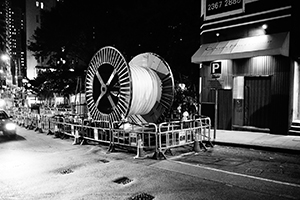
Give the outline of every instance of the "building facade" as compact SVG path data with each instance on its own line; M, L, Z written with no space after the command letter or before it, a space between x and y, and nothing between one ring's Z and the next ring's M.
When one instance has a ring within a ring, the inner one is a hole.
M43 11L46 10L51 10L51 8L55 6L57 2L62 1L60 0L26 0L26 41L29 42L34 34L35 30L41 26L41 16ZM30 79L34 79L37 75L37 71L36 66L41 65L40 63L42 62L41 59L36 59L33 54L32 52L27 49L26 53L27 63L27 77Z
M2 79L4 76L4 85L15 86L20 86L22 78L26 76L26 60L25 53L26 49L25 34L26 36L25 27L25 1L23 0L18 1L10 0L1 0L1 6L0 10L1 14L1 23L2 27L1 32L1 43L2 41L1 50L1 54L6 56L9 59L5 61L5 65L2 65Z
M299 17L295 1L291 0L280 1L264 0L202 0L201 7L201 19L200 36L201 46L192 57L192 62L198 64L200 68L199 90L201 110L201 114L211 116L217 129L236 130L251 130L268 132L274 134L300 134L296 129L297 123L300 119L299 90L299 64L300 52L297 47L299 43L297 26L296 22Z

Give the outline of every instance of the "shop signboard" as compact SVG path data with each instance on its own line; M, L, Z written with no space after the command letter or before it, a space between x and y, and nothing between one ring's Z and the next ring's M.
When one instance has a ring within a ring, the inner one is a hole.
M244 0L204 0L204 20L208 20L217 18L227 16L244 12Z

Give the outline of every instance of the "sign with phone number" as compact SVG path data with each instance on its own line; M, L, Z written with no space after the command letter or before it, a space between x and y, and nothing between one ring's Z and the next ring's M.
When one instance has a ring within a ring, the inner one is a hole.
M212 19L229 15L231 14L235 14L240 13L244 11L244 0L206 0L205 9L205 20Z

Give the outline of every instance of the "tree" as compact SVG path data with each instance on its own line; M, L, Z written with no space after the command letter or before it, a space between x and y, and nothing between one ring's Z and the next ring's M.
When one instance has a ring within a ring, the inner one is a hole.
M87 67L89 60L92 56L93 50L91 50L92 43L92 39L88 37L89 29L90 27L83 20L80 22L81 15L76 17L73 9L71 14L67 11L71 9L64 4L58 4L58 6L50 11L44 11L42 17L42 24L41 28L37 28L28 48L33 52L36 58L42 58L46 60L45 66L46 70L39 75L34 82L38 92L38 95L43 96L51 96L51 93L57 93L63 95L68 95L75 92L76 80L79 75L83 76L84 71ZM70 72L70 69L76 71L76 73Z
M174 1L169 0L163 1L158 0L140 1L119 1L113 0L99 1L66 0L50 11L43 13L41 28L37 28L28 48L35 53L33 54L37 57L47 58L47 67L55 69L56 75L50 76L47 71L46 79L53 78L49 87L57 87L50 90L49 88L40 86L37 88L62 93L67 93L72 91L63 87L69 84L74 84L74 80L77 75L82 74L87 68L89 62L98 49L107 45L115 47L120 50L128 62L133 57L140 53L149 52L153 52L163 57L169 64L176 79L181 77L181 74L189 75L192 71L193 65L190 61L191 56L195 52L199 45L198 38L200 11L199 0L192 0L188 3L182 0ZM72 75L68 75L70 67L80 73ZM42 81L36 81L40 84L46 84Z

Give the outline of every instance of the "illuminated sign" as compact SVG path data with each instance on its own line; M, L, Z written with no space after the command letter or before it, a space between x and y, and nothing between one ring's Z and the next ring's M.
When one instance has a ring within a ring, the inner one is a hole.
M214 19L215 18L222 17L230 15L244 12L244 0L204 0L205 4L204 5L204 20Z
M221 62L211 62L210 67L211 65L211 74L221 74Z

